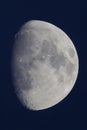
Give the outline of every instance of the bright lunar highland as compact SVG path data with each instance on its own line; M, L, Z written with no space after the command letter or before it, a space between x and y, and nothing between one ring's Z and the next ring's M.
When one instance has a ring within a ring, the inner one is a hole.
M60 29L54 25L47 22L42 21L38 20L33 20L26 23L21 27L19 31L15 36L15 40L13 48L12 61L12 74L15 91L20 102L27 108L31 110L41 110L49 108L55 105L61 101L69 94L73 87L75 83L77 78L79 65L78 64L78 57L77 52L74 45L68 36Z

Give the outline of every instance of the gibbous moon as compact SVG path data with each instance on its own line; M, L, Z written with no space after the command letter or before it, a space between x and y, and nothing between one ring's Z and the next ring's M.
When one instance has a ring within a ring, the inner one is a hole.
M74 45L68 36L60 29L54 25L47 22L42 21L38 20L33 20L24 24L19 31L15 36L15 40L13 49L12 60L12 74L15 91L19 100L22 104L22 105L31 110L41 110L49 108L55 105L61 101L69 94L73 87L75 83L77 78L79 65L78 64L78 56Z

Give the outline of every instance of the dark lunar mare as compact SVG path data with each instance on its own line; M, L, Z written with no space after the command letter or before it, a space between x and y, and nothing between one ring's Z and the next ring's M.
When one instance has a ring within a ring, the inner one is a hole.
M49 54L49 63L56 71L57 73L58 71L59 70L61 66L65 66L66 68L66 73L68 74L72 74L74 70L74 64L70 62L67 58L67 56L66 58L63 52L58 52L56 45L51 41L53 40L44 40L41 47L41 50L38 56L37 55L37 59L41 62L44 62ZM69 53L71 57L74 56L74 51L71 47Z
M40 61L44 61L46 59L42 57L45 56L47 59L48 54L49 56L49 61L51 66L56 69L59 70L60 66L64 66L66 64L66 60L67 60L62 51L61 53L59 52L58 51L56 45L50 40L51 41L45 40L44 40L42 44L41 51L38 57L38 58Z

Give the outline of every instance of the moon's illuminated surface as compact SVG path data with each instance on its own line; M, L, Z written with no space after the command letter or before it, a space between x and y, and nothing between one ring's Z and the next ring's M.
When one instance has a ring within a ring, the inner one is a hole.
M17 34L16 34L14 47L13 48L12 69L13 80L17 96L21 103L29 109L34 110L40 110L48 108L53 106L63 100L69 93L72 89L75 83L77 78L79 65L78 64L78 58L76 50L74 45L70 39L62 30L55 26L47 22L45 22L37 20L32 20L23 25Z

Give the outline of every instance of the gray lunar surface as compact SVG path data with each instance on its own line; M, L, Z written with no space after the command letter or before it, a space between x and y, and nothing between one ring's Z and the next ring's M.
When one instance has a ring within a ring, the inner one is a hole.
M15 37L15 41L13 49L12 66L13 84L14 82L15 91L20 102L29 109L34 110L40 110L45 109L51 107L55 105L64 99L69 93L72 89L76 81L78 73L78 58L76 50L74 45L70 39L62 30L55 26L47 22L45 22L37 20L33 20L24 24L16 35Z

